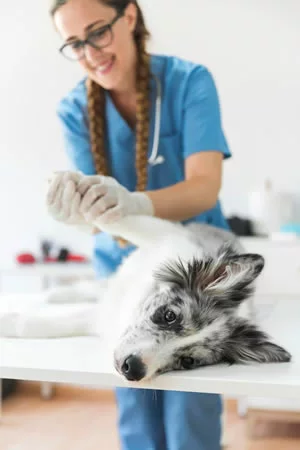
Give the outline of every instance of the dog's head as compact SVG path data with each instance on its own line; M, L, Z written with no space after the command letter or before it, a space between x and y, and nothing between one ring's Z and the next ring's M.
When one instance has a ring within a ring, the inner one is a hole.
M224 248L216 257L199 260L195 259L186 264L176 261L160 267L154 275L153 291L140 304L133 323L126 330L115 350L115 365L117 370L129 380L136 381L150 378L160 373L175 370L185 370L218 363L277 362L289 361L291 357L283 348L271 342L266 334L255 325L237 315L237 309L253 292L253 283L264 267L264 259L258 254L235 254L228 248Z

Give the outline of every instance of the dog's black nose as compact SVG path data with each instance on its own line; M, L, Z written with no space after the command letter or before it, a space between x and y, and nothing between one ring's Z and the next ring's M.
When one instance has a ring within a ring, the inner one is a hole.
M124 362L121 368L122 373L126 378L127 380L132 381L139 381L145 377L146 373L146 368L144 364L141 359L137 356L133 355L130 355Z

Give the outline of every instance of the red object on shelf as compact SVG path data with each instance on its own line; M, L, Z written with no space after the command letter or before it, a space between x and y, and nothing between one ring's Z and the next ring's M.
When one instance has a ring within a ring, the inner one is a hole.
M57 257L50 257L50 256L46 258L41 262L45 263L55 263L59 262L63 263L70 262L88 262L88 258L84 256L75 254L69 254L67 257L66 261L59 261ZM21 253L16 255L16 261L20 264L33 264L39 262L33 254L29 253Z
M44 259L43 262L48 262L46 263L51 262L57 262L57 258L49 257L48 257Z
M73 254L69 254L67 257L66 261L61 262L62 264L66 262L86 262L89 260L85 257L80 255ZM59 262L57 258L51 257L49 257L44 260L45 263L52 263Z
M32 264L36 262L36 259L33 254L29 253L20 253L22 254L18 254L16 257L17 262L21 264Z
M87 258L83 256L74 254L69 254L67 258L67 261L78 262L87 262Z

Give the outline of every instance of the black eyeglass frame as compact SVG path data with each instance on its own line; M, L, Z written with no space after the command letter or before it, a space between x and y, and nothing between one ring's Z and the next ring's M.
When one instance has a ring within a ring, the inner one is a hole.
M119 18L121 18L124 14L123 10L122 12L119 12L111 22L101 27L91 31L84 40L75 40L75 41L63 44L59 49L59 52L67 59L71 61L78 61L85 58L85 53L84 49L87 44L96 49L99 50L108 46L113 42L113 32L112 28ZM99 46L94 43L90 41L90 37L95 31L100 32L98 31L103 30L103 32L108 31L110 32L111 36L110 42L107 44L103 46ZM74 44L74 42L78 43L82 46L83 52L83 53L82 57L76 58L69 58L64 52L65 48Z

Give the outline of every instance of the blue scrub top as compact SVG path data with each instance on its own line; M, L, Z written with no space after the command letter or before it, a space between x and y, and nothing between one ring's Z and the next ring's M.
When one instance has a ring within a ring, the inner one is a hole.
M173 56L151 55L151 71L160 79L162 91L161 120L158 155L163 156L164 160L162 164L148 165L148 189L154 190L166 187L184 180L184 159L195 153L213 150L222 152L225 159L231 156L222 127L219 99L214 79L206 67ZM90 146L88 123L86 86L84 78L60 101L57 112L62 124L65 143L67 153L75 168L88 175L96 174ZM135 157L135 134L116 109L109 95L106 93L106 116L107 130L106 145L113 177L133 192L136 186ZM130 253L135 247L120 248L117 242L106 233L100 233L95 236L94 264L99 277L106 276L115 271L124 256ZM222 228L229 228L222 212L219 200L213 208L191 219L193 221L209 223ZM151 81L151 104L150 137L148 156L151 156L154 132L155 104L157 85L154 77Z

